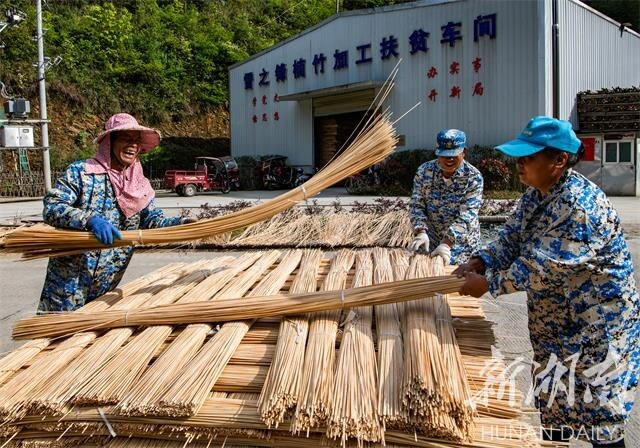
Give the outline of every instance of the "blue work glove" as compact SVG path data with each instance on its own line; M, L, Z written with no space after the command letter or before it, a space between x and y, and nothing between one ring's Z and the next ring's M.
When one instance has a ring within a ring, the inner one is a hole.
M100 216L92 216L87 222L87 227L95 236L99 242L105 245L112 245L114 241L114 237L118 239L123 239L118 229L104 218Z

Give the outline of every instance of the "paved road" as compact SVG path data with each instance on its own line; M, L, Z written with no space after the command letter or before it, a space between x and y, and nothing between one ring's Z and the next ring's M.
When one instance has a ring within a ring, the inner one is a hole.
M46 260L19 262L15 256L0 255L0 293L2 308L0 312L0 352L8 351L20 344L10 340L10 328L19 317L32 314L36 308L45 273ZM509 360L522 356L524 365L531 365L531 347L528 336L526 312L526 296L519 293L493 299L489 298L485 303L488 318L496 323L497 346ZM135 253L123 281L127 282L171 262L180 261L186 262L219 255L215 252L193 251L154 251ZM206 202L211 205L228 203L234 200L265 200L281 192L233 192L228 195L211 193L189 198L182 198L166 193L159 193L158 204L170 214L178 214L181 208L197 207ZM640 285L640 198L612 198L614 205L619 211L633 257L637 280ZM41 201L15 202L4 202L0 199L0 223L16 219L38 219L41 213ZM634 410L627 432L627 447L640 447L640 404ZM329 189L319 196L319 203L329 204L337 198L344 204L357 200L363 202L374 198L347 197L343 189ZM517 385L524 394L531 383L526 367L517 377ZM534 424L540 423L537 414L533 411L527 418ZM570 447L588 447L585 443L575 442Z

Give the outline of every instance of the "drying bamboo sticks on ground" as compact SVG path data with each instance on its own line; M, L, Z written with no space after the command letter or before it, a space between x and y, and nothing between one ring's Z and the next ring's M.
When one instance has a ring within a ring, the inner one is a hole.
M320 312L312 316L310 325L303 372L302 382L295 415L291 428L294 433L307 432L311 429L326 423L331 411L334 382L336 339L341 310ZM348 274L355 260L355 252L351 250L340 250L332 261L330 269L321 287L322 291L340 290L345 288Z
M397 392L402 415L392 423L377 411L380 399L374 336L372 305L345 310L344 333L339 335L337 322L342 309L311 315L303 364L300 352L282 352L280 362L273 361L278 340L279 318L261 319L249 330L253 321L229 323L214 331L212 323L175 327L162 342L120 403L102 407L104 418L96 408L77 407L56 412L34 406L43 390L40 385L32 389L28 399L13 400L21 406L12 414L13 420L0 426L0 447L12 437L4 448L90 446L108 441L107 421L121 440L135 436L150 447L155 446L151 439L160 438L190 446L196 443L256 446L353 446L361 444L412 447L528 447L528 438L518 436L520 409L505 390L505 396L494 394L478 404L475 416L467 398L482 393L486 379L483 370L490 359L491 324L482 318L478 299L452 296L454 323L446 300L433 290L419 289L420 300L402 303L408 313L415 303L426 304L426 310L411 323L408 315L400 319L404 350L423 351L417 355L430 370L435 362L433 394L440 397L440 404L430 409L434 428L450 429L425 431L416 416L421 402ZM191 306L197 300L250 302L252 294L267 301L284 297L283 291L295 292L302 283L323 282L321 290L370 284L373 280L380 281L404 277L409 267L407 252L398 250L354 251L345 250L314 264L315 273L306 277L302 268L295 272L304 251L291 251L269 260L260 254L242 256L220 269L211 264L183 266L173 278L163 279L165 292L141 298L129 293L113 306L167 300L172 295L167 286L174 285L174 292L189 290L177 300ZM8 376L6 386L36 365L43 372L50 368L51 353L60 354L64 344L94 332L94 337L51 378L56 381L73 366L88 365L87 355L109 345L109 335L125 330L113 330L102 336L97 330L64 340L45 341L50 347L31 357L31 366ZM282 392L274 402L284 404L291 397L291 403L275 411L281 430L267 430L258 401L270 369L284 373L276 389ZM438 340L411 347L411 330L428 320L430 332ZM443 268L440 259L416 256L410 269L433 266L432 274ZM65 395L96 375L84 366ZM516 433L488 441L482 438L497 427ZM165 392L172 387L181 397L170 410ZM124 344L115 340L114 345L125 347L135 342L140 330L135 330ZM195 284L195 274L206 270L210 275ZM330 361L337 341L340 347L337 360ZM317 385L299 388L294 396L297 382ZM394 282L382 284L393 293ZM222 335L217 345L202 349ZM366 288L346 289L346 300L350 293ZM313 335L314 329L327 330L325 334ZM348 271L357 255L356 270ZM142 296L152 288L148 286L139 291ZM323 315L331 315L331 320L319 321ZM318 390L331 390L325 397ZM516 392L512 398L518 400L522 397ZM146 356L148 347L139 349Z
M452 275L432 278L405 280L386 284L335 291L300 294L283 294L259 297L249 297L241 301L233 299L219 300L208 303L192 303L167 305L127 312L115 311L106 311L97 315L66 313L44 315L21 319L13 329L13 336L16 340L31 337L49 337L73 334L82 331L132 326L175 324L216 321L220 322L315 312L407 301L439 293L457 292L465 280Z
M269 247L273 246L306 247L367 247L372 246L405 247L412 241L413 229L410 223L407 209L387 212L370 212L364 213L345 211L324 210L310 212L301 207L283 212L264 222L253 224L238 236L231 233L207 238L193 245L209 245L223 247Z
M305 314L284 318L280 324L278 341L275 354L261 393L258 403L261 417L267 426L277 428L284 418L288 414L295 408L297 402L302 374L308 329L308 318ZM290 293L316 292L317 287L317 275L322 256L322 252L318 250L312 250L305 253L296 276L290 288Z

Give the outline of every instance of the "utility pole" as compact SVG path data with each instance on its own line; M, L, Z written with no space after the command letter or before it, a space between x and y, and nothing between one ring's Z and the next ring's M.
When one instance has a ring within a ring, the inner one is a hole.
M41 123L41 141L43 161L43 167L45 187L47 191L52 188L49 146L48 133L47 110L45 72L45 66L42 21L42 5L41 0L36 0L37 41L38 53L38 61L37 65L39 89L39 112Z

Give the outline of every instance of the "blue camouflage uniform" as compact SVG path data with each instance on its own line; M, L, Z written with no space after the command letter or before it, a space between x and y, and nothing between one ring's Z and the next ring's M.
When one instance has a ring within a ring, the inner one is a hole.
M473 252L479 249L480 231L478 216L482 202L483 180L481 173L473 166L466 161L461 164L450 179L444 178L437 160L432 160L421 165L414 178L413 192L409 204L410 220L415 230L425 230L430 240L430 250L434 250L440 243L444 237L448 236L452 244L450 264L459 264L465 262Z
M535 362L540 364L538 373L534 372L534 386L541 389L545 375L537 375L547 367L553 354L567 371L555 385L560 387L555 397L544 391L537 396L543 425L556 427L565 425L576 428L622 425L629 417L638 380L637 371L640 355L639 337L640 333L640 300L636 289L632 261L617 214L602 190L579 173L569 169L544 197L532 187L525 192L514 215L509 219L497 238L477 254L484 261L490 291L493 296L525 290L528 296L529 326ZM613 365L619 369L620 375L608 375L603 369L614 359L613 352L620 356ZM571 369L575 372L574 404L562 387L569 389ZM552 379L555 372L548 373Z
M87 230L87 220L94 215L100 215L120 230L135 230L141 228L153 228L173 226L181 223L181 217L165 218L161 209L156 208L153 198L145 209L126 219L118 207L112 186L107 174L85 174L85 161L78 161L70 165L62 176L45 196L43 216L46 223L56 227L83 230ZM49 259L46 277L37 312L71 311L114 289L122 278L132 256L133 247L123 247L110 249L96 250L76 255L53 258Z

